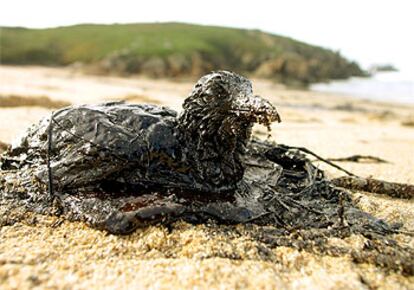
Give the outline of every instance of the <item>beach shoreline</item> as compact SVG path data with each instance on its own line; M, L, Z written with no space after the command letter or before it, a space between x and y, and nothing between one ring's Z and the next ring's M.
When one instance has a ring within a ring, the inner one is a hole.
M311 91L329 93L338 95L352 99L361 99L372 100L372 101L404 104L412 106L414 105L414 82L412 73L406 72L393 71L391 72L378 72L369 77L352 77L346 80L334 80L329 82L312 84L310 87Z

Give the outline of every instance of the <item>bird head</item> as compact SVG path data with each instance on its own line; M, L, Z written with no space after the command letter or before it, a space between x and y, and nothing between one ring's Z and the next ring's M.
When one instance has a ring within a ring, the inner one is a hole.
M197 82L188 98L185 101L183 106L184 110L182 117L189 127L196 127L206 134L209 133L215 134L217 130L224 132L236 134L241 131L251 128L254 123L263 124L269 128L270 124L275 121L280 122L281 120L276 108L268 101L259 96L253 94L252 85L248 79L232 72L226 71L217 71L204 76Z

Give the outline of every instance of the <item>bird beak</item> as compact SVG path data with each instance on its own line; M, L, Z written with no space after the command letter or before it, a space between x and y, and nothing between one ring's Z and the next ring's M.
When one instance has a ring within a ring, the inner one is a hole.
M267 126L276 121L281 123L281 119L275 107L268 101L259 96L248 96L244 97L238 97L231 111L240 116L246 117L250 121L265 125Z

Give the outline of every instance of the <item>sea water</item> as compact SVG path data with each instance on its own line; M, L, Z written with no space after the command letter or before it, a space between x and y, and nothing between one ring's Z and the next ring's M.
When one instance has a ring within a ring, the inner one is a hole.
M400 103L409 103L414 104L414 71L412 72L383 72L377 73L370 77L364 78L352 78L348 80L340 81L334 81L327 83L321 83L315 84L310 87L311 90L321 92L337 93L343 95L358 98L368 99L387 102Z

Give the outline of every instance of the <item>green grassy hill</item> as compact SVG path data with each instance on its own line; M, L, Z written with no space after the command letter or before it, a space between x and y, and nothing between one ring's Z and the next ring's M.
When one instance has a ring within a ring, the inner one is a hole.
M98 73L141 74L158 77L198 76L211 70L227 69L251 75L269 78L284 82L305 83L363 75L363 72L356 63L346 60L338 53L291 39L258 31L174 23L163 24L81 25L44 29L34 29L2 27L0 36L1 62L7 64L67 65L80 62L88 69Z

